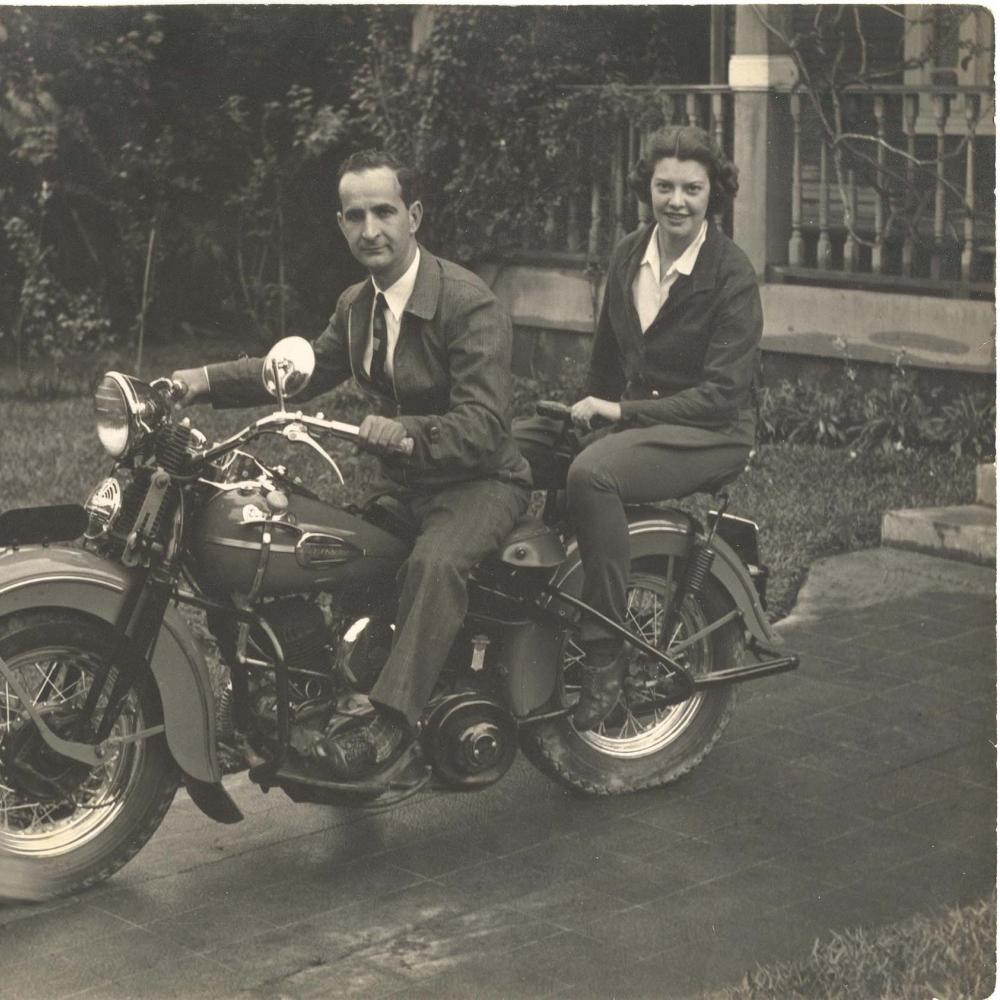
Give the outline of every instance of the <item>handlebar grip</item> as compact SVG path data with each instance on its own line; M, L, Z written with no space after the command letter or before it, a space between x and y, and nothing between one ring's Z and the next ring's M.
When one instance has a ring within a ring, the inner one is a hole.
M546 400L536 401L535 410L537 415L553 419L569 421L571 409L568 405L555 401Z
M188 392L189 386L184 380L174 379L164 376L155 379L150 383L150 387L162 393L169 402L173 403L185 398Z

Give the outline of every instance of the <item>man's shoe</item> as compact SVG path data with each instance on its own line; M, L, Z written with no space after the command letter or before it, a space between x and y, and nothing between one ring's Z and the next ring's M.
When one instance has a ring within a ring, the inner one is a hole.
M587 656L582 665L581 694L572 714L572 723L577 730L581 732L597 729L618 703L628 662L622 642L615 640L600 640L585 646Z
M411 741L410 735L403 726L377 712L373 716L360 720L357 724L343 728L325 742L329 762L337 777L343 780L353 780L370 775L393 761Z

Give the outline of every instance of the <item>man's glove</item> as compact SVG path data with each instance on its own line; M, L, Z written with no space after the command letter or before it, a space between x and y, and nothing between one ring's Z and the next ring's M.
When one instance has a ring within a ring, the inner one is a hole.
M396 420L377 415L367 415L359 426L358 441L359 446L367 450L384 453L407 454L412 452L412 439L408 438L405 427Z
M175 398L174 405L177 410L193 403L207 399L210 394L210 385L205 367L187 369L174 371L170 379L183 385L183 395Z

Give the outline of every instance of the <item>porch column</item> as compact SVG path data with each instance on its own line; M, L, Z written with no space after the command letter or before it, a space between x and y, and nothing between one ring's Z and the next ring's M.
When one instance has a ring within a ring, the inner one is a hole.
M794 61L751 5L741 5L736 8L734 50L729 61L729 83L734 92L734 160L739 170L740 191L734 203L733 225L734 239L750 258L761 277L768 263L786 263L791 216L792 164L792 124L787 94L797 77ZM787 36L791 34L792 5L761 5L761 15L774 27Z

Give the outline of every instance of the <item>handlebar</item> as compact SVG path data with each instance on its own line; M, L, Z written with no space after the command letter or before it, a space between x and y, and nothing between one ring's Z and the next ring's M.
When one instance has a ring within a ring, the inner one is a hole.
M262 434L270 433L283 434L291 440L296 440L295 431L296 426L304 428L306 432L319 431L331 434L342 439L358 443L359 426L334 420L327 420L321 416L309 416L299 412L282 411L265 416L231 437L214 445L205 452L205 458L210 461L230 450ZM412 437L403 438L398 448L392 450L402 455L410 456L416 446Z
M556 420L561 420L567 429L572 422L571 409L569 405L560 402L549 400L536 401L535 410L537 415ZM590 429L594 430L613 425L612 421L596 415L591 418Z
M541 400L536 402L535 409L537 415L567 422L571 419L571 408L567 405L560 402L548 400Z
M189 387L185 381L178 379L171 379L167 377L163 377L152 380L150 387L158 391L165 397L168 402L174 403L179 401L187 395Z

